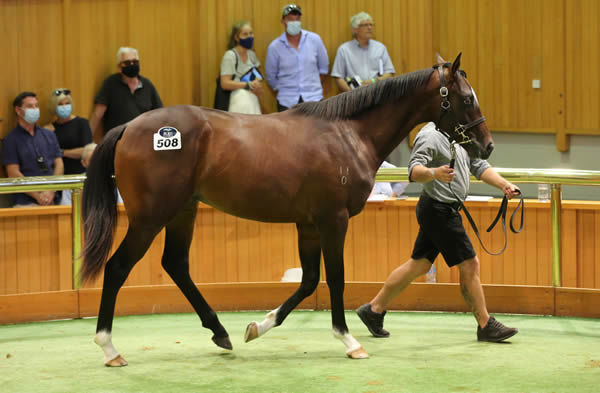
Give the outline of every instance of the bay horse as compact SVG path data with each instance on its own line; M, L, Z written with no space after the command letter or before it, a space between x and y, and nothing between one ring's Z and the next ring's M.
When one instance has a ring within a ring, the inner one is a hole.
M449 137L465 145L470 156L488 158L493 148L492 139L472 88L460 66L460 53L453 63L447 63L438 55L437 64L431 68L388 79L318 102L304 103L282 113L263 115L242 115L194 106L175 106L150 111L110 131L94 153L87 171L82 200L85 241L81 278L84 282L96 278L104 265L104 278L95 341L102 348L106 366L123 366L128 364L112 344L112 325L117 294L131 270L164 226L166 232L162 266L192 305L205 327L212 331L214 344L225 349L233 349L228 333L189 275L189 254L198 200L234 216L265 222L295 222L297 227L299 253L303 274L299 288L277 308L268 313L263 321L249 323L244 337L247 342L280 325L294 308L315 290L319 281L320 256L323 252L327 286L330 292L333 334L342 341L349 358L365 358L369 355L349 332L344 315L344 273L343 250L349 218L361 212L373 187L375 175L381 163L417 124L432 121ZM109 258L117 214L113 173L124 202L129 222L127 233L115 253ZM176 150L156 150L157 133L166 127L171 135L178 133L180 139Z

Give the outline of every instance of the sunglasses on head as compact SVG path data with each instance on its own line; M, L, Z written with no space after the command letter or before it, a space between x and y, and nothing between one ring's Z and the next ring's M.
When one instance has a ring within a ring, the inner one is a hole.
M139 60L135 59L133 60L125 60L120 63L124 65L125 66L135 65L139 64Z
M60 96L62 94L66 95L70 95L71 91L68 89L56 89L58 90L54 90L53 93L56 96Z

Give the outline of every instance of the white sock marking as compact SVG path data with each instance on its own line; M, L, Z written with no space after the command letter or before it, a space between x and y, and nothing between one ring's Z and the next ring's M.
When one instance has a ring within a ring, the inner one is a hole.
M361 348L361 344L349 333L342 334L338 330L334 328L333 333L334 337L342 341L346 348L346 354L350 354L355 351Z
M265 319L261 322L257 323L258 331L258 335L259 337L268 331L275 326L276 321L276 316L279 309L278 307L277 309L273 310L267 314Z
M112 337L111 333L105 330L102 330L96 334L94 338L94 342L102 348L104 352L104 360L105 364L119 356L118 352L112 343Z

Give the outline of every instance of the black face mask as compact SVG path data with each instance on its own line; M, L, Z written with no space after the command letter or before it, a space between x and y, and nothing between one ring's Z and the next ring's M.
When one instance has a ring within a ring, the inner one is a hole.
M138 76L140 69L139 63L126 66L122 67L122 73L128 77L132 78Z

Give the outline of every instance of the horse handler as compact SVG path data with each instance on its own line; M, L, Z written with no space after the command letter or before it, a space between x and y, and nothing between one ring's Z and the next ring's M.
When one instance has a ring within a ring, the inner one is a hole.
M459 266L461 292L467 304L471 309L478 324L477 337L479 341L499 342L508 339L518 333L518 329L505 326L488 313L484 295L480 280L480 263L462 223L462 219L458 211L461 205L454 195L464 200L469 190L469 171L478 179L502 190L508 199L518 195L520 190L497 173L485 159L470 159L465 149L454 143L456 151L455 170L449 164L453 156L451 144L447 137L437 130L435 124L429 123L417 135L409 163L409 181L424 183L423 190L416 208L416 214L420 228L410 259L391 273L378 293L370 302L360 307L355 311L374 337L389 337L390 333L382 327L387 305L391 300L402 292L416 278L427 273L441 251L448 267ZM451 190L448 183L452 183Z

